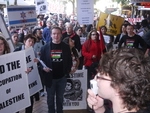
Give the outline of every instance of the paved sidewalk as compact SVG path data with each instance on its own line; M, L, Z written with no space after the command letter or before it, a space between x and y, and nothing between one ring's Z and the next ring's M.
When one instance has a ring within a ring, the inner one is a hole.
M47 102L47 98L46 100L47 96L46 94L44 97L40 97L40 100L38 101L34 101L34 104L33 113L48 113ZM65 110L64 113L90 113L86 110ZM21 111L20 112L20 113L24 113L24 110L23 110Z

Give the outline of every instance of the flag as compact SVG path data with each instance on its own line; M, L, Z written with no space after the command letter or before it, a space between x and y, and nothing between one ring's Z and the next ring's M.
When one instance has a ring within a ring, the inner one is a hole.
M106 48L104 38L102 33L100 29L99 28L99 33L100 45L100 49L102 50L100 50L103 55L106 51Z

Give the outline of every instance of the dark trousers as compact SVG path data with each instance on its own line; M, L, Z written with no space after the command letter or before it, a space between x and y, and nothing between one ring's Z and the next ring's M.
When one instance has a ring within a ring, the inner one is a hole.
M44 92L44 77L42 69L39 67L38 70L40 77L42 85L43 88L42 88L40 92Z
M92 78L91 70L90 66L85 66L85 69L87 69L87 87L89 90L90 86L90 81Z
M65 97L63 97L65 90L67 79L66 77L62 77L64 78L57 79L53 79L52 81L52 85L49 89L49 87L46 87L47 95L48 112L49 113L55 113L55 103L54 98L55 100L55 94L56 96L56 109L57 113L63 113L63 98Z
M82 70L84 61L84 57L82 55L79 59L79 64L78 69L81 70Z
M95 75L97 74L98 62L95 62L90 65L92 66L85 66L85 69L87 69L87 88L90 88L90 80L94 79Z

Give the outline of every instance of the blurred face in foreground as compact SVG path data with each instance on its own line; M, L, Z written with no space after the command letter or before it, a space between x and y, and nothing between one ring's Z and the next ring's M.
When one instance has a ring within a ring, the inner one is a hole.
M98 87L99 91L98 89L98 95L103 98L111 100L113 95L115 94L115 90L111 85L111 81L112 81L110 77L105 75L106 74L102 74L98 73L96 76L96 78L98 85L97 83Z

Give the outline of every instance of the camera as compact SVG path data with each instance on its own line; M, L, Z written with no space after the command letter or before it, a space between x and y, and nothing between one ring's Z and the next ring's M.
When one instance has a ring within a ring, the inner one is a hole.
M93 79L94 80L90 80L90 85L91 89L96 96L98 94L98 90L97 81Z

